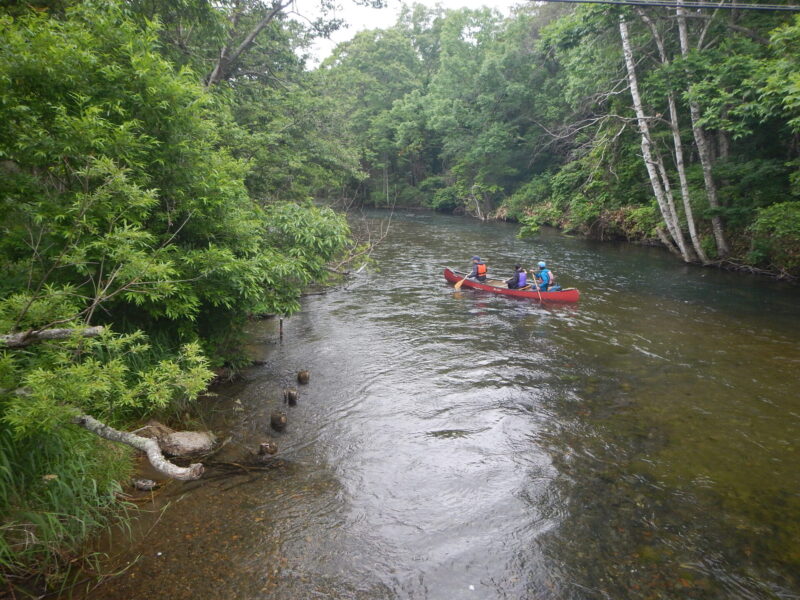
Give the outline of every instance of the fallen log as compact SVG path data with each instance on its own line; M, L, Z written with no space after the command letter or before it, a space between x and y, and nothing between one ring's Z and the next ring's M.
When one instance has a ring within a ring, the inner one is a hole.
M23 347L36 342L44 340L53 340L66 339L75 335L83 337L95 337L101 334L104 330L104 326L95 326L78 329L72 328L58 328L38 330L32 330L24 332L12 334L4 334L0 335L0 347L16 348Z
M88 415L83 414L74 418L73 423L82 427L96 435L114 442L126 444L139 450L146 454L150 463L157 471L170 478L181 480L195 480L200 478L204 471L203 465L199 463L192 464L188 467L180 467L170 462L164 458L160 446L156 440L139 436L132 433L119 431L99 421Z

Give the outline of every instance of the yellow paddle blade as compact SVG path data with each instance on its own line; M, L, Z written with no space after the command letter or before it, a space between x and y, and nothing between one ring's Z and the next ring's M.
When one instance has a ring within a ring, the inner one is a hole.
M465 277L454 285L454 289L459 290L460 290L461 287L466 278L467 277Z

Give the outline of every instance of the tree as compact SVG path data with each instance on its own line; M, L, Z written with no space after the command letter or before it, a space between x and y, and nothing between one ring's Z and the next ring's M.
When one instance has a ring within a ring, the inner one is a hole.
M691 203L690 192L686 172L677 105L675 93L670 84L666 92L669 110L669 125L672 135L675 160L675 165L679 179L681 196L683 203L684 213L693 250L701 262L705 264L708 260L698 235L696 224ZM658 48L660 60L663 67L668 69L670 65L670 60L668 56L665 43L655 23L639 8L637 13L650 29Z
M624 17L620 17L619 26L630 90L641 136L641 144L643 156L652 187L671 239L661 238L669 246L674 242L685 262L690 262L692 258L686 245L675 208L668 177L662 158L653 151L653 145L651 133L647 118L644 112L641 99L627 24Z
M343 217L311 203L257 202L247 191L248 164L225 143L233 117L226 98L208 92L188 66L177 70L159 51L160 25L135 21L125 5L107 2L69 6L59 15L31 10L0 18L0 208L0 263L4 271L0 292L0 461L20 467L3 472L0 499L0 562L20 574L45 560L59 565L68 545L79 545L93 528L108 522L119 484L130 472L130 458L96 436L137 445L172 476L198 477L200 468L178 469L160 460L152 446L123 431L145 415L182 413L212 378L211 365L243 363L239 340L248 314L268 312L290 314L298 309L300 292L309 281L325 277L325 265L349 246L349 230ZM41 343L20 347L37 338Z
M699 123L700 117L700 108L696 101L690 99L690 110L693 132L703 170L703 174L708 201L712 210L719 210L719 204L716 185L713 177L711 156L705 134ZM725 256L730 252L726 241L720 216L717 214L713 214L711 220L717 247L717 253L721 256ZM676 10L677 14L682 55L686 58L690 51L685 14L682 4L682 0L678 0L679 6Z
M263 56L264 38L287 27L289 14L297 9L295 0L227 0L213 4L200 0L186 0L176 3L151 2L147 0L134 0L130 3L135 11L147 19L160 18L165 27L162 39L173 47L172 57L183 57L194 65L200 73L208 60L214 66L203 72L203 81L210 87L242 77L270 72L276 62ZM317 17L310 18L298 12L301 19L294 22L297 28L301 22L308 22L303 34L307 41L315 36L328 36L343 25L342 20L332 16L337 4L331 0L318 0L306 4L303 8L316 9ZM352 0L358 5L379 8L385 6L385 0ZM247 65L245 59L254 54L262 54L262 60Z

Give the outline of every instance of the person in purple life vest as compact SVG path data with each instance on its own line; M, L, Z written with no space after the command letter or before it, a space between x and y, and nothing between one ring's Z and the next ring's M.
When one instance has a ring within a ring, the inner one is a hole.
M506 280L507 285L509 289L519 289L525 287L527 284L527 272L519 265L515 265L514 268L515 270L514 275L510 279Z

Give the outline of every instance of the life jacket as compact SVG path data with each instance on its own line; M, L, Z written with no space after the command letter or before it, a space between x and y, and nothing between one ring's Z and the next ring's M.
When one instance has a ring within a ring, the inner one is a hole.
M527 276L526 272L522 271L520 271L517 275L518 279L517 280L517 284L518 288L520 288L524 287L527 283Z
M546 268L544 268L539 271L537 275L541 279L542 285L547 286L552 282L551 272Z
M487 268L486 264L482 262L478 262L475 266L475 270L477 278L478 277L485 277L487 273Z

